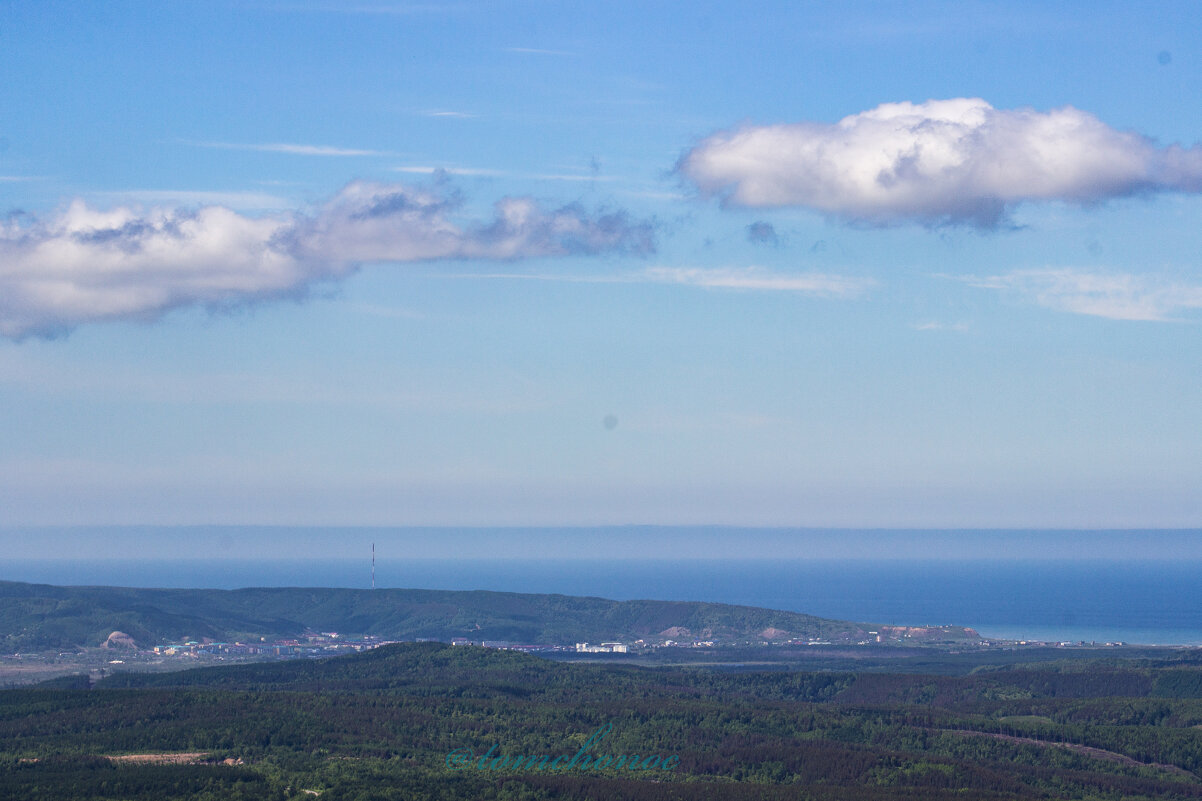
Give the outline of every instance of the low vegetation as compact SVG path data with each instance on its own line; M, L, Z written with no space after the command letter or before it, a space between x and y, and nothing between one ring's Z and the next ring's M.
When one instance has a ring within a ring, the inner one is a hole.
M33 687L0 692L0 798L45 799L394 799L867 799L1202 799L1202 664L1193 650L1136 659L1079 659L977 668L965 675L778 670L744 671L556 663L520 653L434 643L392 645L353 656L201 669L168 674L119 674L86 689ZM609 754L679 755L673 770L633 774L613 769L559 771L448 765L448 753L545 755L572 754L596 730L613 725L601 748Z

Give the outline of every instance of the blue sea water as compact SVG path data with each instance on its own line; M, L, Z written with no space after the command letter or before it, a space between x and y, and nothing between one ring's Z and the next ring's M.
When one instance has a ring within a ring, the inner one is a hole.
M987 636L1015 639L1202 645L1202 561L996 560L608 560L389 559L376 563L376 586L442 589L479 589L597 596L621 600L642 598L723 602L789 610L827 617L885 624L970 626ZM0 560L0 579L70 585L232 588L254 586L303 586L370 587L370 563L365 560L235 560L231 559L131 560Z

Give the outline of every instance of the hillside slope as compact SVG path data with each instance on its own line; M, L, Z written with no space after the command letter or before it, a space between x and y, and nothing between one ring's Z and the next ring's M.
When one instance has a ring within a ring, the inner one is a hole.
M870 626L790 612L713 603L640 600L616 601L601 598L495 592L394 589L270 588L227 590L68 587L0 581L0 652L99 646L115 629L131 636L141 647L185 639L241 640L297 636L307 630L369 635L398 640L424 638L448 640L455 637L532 644L698 638L720 642L783 640L793 637L854 640L866 637ZM955 627L923 630L928 641L976 639L973 631Z

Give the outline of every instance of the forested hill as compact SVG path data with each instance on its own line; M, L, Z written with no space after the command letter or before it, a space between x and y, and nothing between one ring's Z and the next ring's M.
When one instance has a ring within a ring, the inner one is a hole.
M638 600L622 602L592 597L492 592L396 589L262 588L232 590L69 587L0 581L0 653L100 646L113 631L125 632L141 647L184 640L241 641L300 636L305 630L375 636L394 640L466 638L528 644L559 644L646 639L650 641L703 639L718 642L782 641L791 638L818 638L839 641L859 640L880 629L868 625L825 619L798 613L712 603ZM911 630L915 637L931 642L976 639L975 632L957 627Z

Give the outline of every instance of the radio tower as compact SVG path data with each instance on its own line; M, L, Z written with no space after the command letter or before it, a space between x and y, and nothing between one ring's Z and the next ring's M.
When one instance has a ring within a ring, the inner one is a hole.
M375 547L373 541L372 546L372 555L371 578L371 586L374 591L375 587Z

